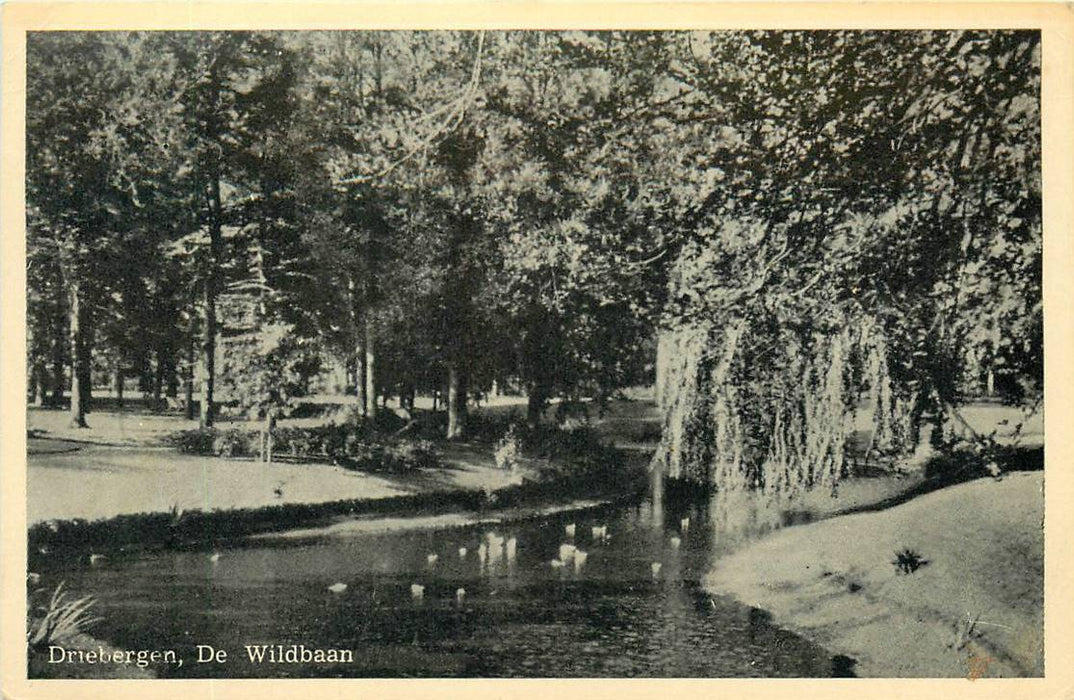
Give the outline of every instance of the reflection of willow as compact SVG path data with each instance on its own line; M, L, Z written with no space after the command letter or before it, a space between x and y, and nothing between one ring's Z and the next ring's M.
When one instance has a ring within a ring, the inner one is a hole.
M709 527L714 533L722 549L733 549L746 542L779 528L786 523L786 513L794 500L783 496L739 490L728 490L713 495L708 505Z

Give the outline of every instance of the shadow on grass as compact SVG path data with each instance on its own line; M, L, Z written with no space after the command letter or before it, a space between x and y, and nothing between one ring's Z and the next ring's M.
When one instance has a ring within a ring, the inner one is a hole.
M884 510L907 502L917 497L946 487L992 475L982 457L972 450L959 450L932 458L924 467L924 481L892 497L875 502L838 511L833 516ZM1024 471L1038 471L1044 468L1044 450L1043 446L1029 447L1000 446L994 451L993 458L1001 473L997 478L1002 478L1002 473Z

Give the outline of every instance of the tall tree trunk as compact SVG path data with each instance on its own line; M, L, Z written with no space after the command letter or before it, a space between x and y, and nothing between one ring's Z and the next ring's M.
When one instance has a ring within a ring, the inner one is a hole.
M153 397L154 405L159 407L162 397L165 369L165 360L161 351L158 349L155 354L156 355L155 370L153 386Z
M70 414L72 427L81 428L88 428L85 416L88 405L89 376L88 357L86 338L85 315L78 282L71 282L68 289L69 299L69 336L72 367Z
M204 324L202 342L202 366L201 388L202 396L201 403L200 424L202 428L212 427L215 418L214 413L215 367L216 303L215 293L211 290L212 284L208 278L205 283L204 306Z
M179 359L177 350L169 344L166 350L165 379L165 395L172 400L178 397L179 381Z
M196 361L195 355L196 355L195 343L192 336L189 342L186 343L187 347L187 359L184 370L184 390L185 404L184 408L186 420L194 420L194 383L195 378L194 374Z
M364 329L358 309L357 286L354 277L350 276L348 280L348 299L351 325L354 330L354 354L353 352L355 394L357 402L359 414L363 416L367 415L366 374L366 354L364 344Z
M415 385L410 379L403 386L400 397L400 405L408 411L413 412L416 392Z
M117 408L123 408L124 404L124 374L121 362L117 362L114 377L114 388L116 399Z
M448 384L447 401L448 418L447 439L453 439L461 438L464 434L467 414L467 379L465 371L458 362L453 361L448 364Z
M538 427L550 396L551 392L546 383L542 381L535 381L531 385L527 393L527 424L532 427Z
M220 250L222 246L222 205L219 172L215 172L211 182L210 197L210 220L209 224L210 246L208 267L204 287L204 322L202 346L203 362L201 427L206 428L211 427L215 422L215 366L217 319L216 307L217 299L217 283L220 261Z
M51 386L52 397L51 402L53 406L59 407L62 403L66 380L65 371L64 348L70 345L66 334L61 314L56 326L53 347Z
M355 356L355 394L360 415L367 416L366 375L366 356L364 343L360 335L355 344L354 354Z
M40 379L37 364L31 364L29 370L29 375L28 379L29 385L29 394L28 399L30 405L37 405L39 390Z
M184 343L185 347L186 359L184 370L184 396L185 400L184 415L186 420L193 420L195 416L194 396L195 370L197 359L196 320L196 292L191 295L188 332L189 334Z
M377 409L376 402L377 395L376 378L375 345L375 330L371 315L367 312L364 320L365 360L364 364L365 402L366 406L365 415L371 419L375 418Z
M275 409L267 409L265 414L260 433L260 450L259 458L261 462L271 464L273 459L274 444L273 433L276 422L276 416Z

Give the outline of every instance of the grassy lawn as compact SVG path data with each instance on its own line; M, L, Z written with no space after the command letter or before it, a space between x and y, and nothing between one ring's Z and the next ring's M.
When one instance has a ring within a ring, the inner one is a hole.
M727 594L773 613L776 623L799 631L835 652L854 658L858 675L882 677L1040 676L1043 671L1043 472L1012 472L999 481L988 478L948 487L886 510L845 516L781 531L718 562L705 584L710 591ZM928 562L909 574L894 566L895 554L907 550Z

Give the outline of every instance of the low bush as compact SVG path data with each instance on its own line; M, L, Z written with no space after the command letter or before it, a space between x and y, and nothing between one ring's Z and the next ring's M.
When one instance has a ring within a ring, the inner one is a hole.
M913 573L929 562L915 551L909 548L896 552L895 559L891 562L896 569L897 573L908 575Z
M522 439L520 434L521 430L517 424L511 424L496 443L494 449L494 458L497 468L507 471L513 471L517 470L522 451Z
M393 469L406 471L432 468L440 466L441 462L432 442L424 440L400 440L386 446L386 451Z
M368 442L355 435L350 437L347 442L344 455L337 460L340 465L350 469L373 472L407 473L440 466L440 460L431 442L420 440L399 440L387 442Z
M256 454L258 434L256 431L247 431L238 429L220 430L213 428L202 428L198 429L174 432L167 437L167 441L181 453L210 456L237 457Z
M258 433L231 429L219 433L213 440L212 449L212 454L224 457L238 457L249 456L258 452Z
M209 428L173 432L167 437L167 441L181 453L190 454L209 455L213 453L213 445L218 433L215 429Z

